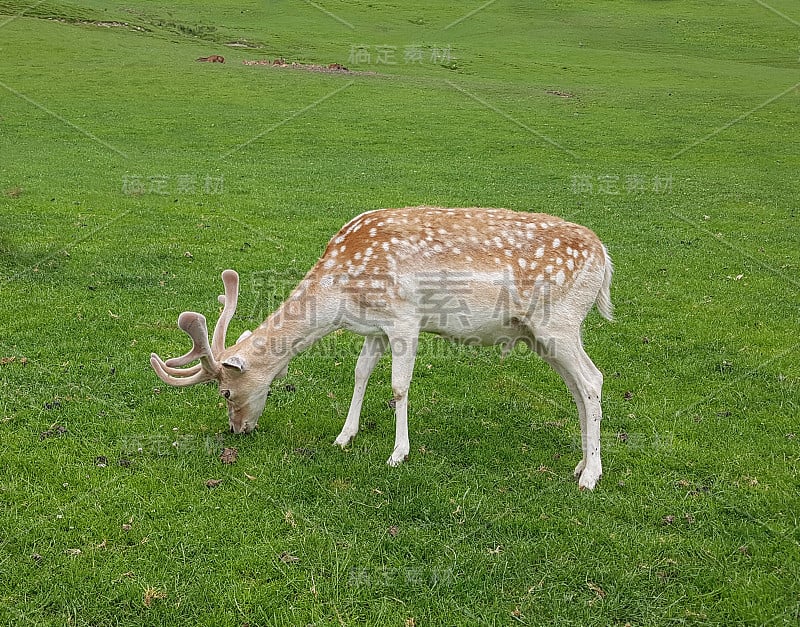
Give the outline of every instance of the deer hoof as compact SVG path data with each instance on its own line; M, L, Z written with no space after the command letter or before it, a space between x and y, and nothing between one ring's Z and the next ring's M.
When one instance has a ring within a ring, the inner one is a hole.
M408 453L393 453L387 461L387 465L391 467L396 467L408 459Z

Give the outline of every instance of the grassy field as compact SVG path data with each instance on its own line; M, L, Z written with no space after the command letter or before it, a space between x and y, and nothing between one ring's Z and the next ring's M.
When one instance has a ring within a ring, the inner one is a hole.
M19 625L666 625L796 625L800 620L800 343L800 156L800 7L790 0L685 2L591 1L402 2L385 6L344 0L219 3L0 0L0 541L0 623ZM594 493L580 493L570 474L581 453L577 412L560 378L532 354L456 347L432 337L423 339L411 393L411 458L396 470L385 466L394 435L388 358L380 362L367 392L362 432L345 452L331 445L346 415L360 338L334 333L291 363L289 378L276 387L254 436L232 436L216 388L169 389L150 370L148 355L181 355L189 340L174 324L180 311L197 310L216 320L221 269L232 267L242 275L241 301L229 337L255 326L290 292L341 224L366 209L412 205L489 206L554 213L598 232L615 260L615 323L592 313L585 324L586 349L604 373L604 476ZM273 68L241 63L278 57L307 64L343 63L350 74ZM238 448L236 464L221 463L223 447ZM195 63L211 53L225 55L225 64Z

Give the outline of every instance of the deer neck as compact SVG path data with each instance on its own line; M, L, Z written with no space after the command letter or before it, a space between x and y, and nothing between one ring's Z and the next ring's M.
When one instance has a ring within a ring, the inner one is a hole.
M251 345L256 357L268 364L270 369L283 370L292 358L305 350L337 328L330 313L330 308L323 307L316 293L307 289L308 284L305 280L274 313L268 317L253 333Z

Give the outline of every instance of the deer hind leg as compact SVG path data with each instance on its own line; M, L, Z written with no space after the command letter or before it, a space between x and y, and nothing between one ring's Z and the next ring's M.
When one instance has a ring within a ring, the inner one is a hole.
M602 474L602 465L600 453L600 424L602 417L601 401L603 376L586 353L581 343L579 330L574 336L543 338L540 333L537 337L537 349L542 358L549 363L562 378L573 396L579 413L581 429L582 459L577 465L574 472L579 481L579 488L592 490Z
M389 339L392 350L392 387L395 404L396 427L395 442L393 451L386 463L390 466L397 466L407 459L410 449L408 429L408 392L412 378L418 343L418 331L413 334L393 337Z
M376 365L387 348L387 338L383 336L367 336L365 340L355 368L355 381L353 394L347 417L342 430L336 439L334 443L342 448L346 447L359 430L361 408L369 378Z

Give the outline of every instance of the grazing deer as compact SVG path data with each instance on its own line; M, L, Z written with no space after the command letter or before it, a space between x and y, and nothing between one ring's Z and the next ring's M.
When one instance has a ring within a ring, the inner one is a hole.
M420 331L475 345L501 345L505 354L518 342L525 342L556 370L572 393L580 416L583 458L574 470L581 489L593 489L601 475L600 436L602 375L582 348L581 325L594 303L605 318L612 319L610 287L613 268L609 255L598 237L586 228L548 215L516 212L500 209L454 209L422 207L366 211L346 224L327 245L326 251L285 302L253 332L246 331L233 347L225 348L226 329L236 309L239 277L232 269L221 273L226 293L218 298L223 307L210 344L205 317L199 313L183 312L177 325L191 337L194 347L185 355L165 361L153 353L149 362L163 381L176 387L216 380L228 406L230 430L239 434L255 430L273 380L285 375L289 360L324 336L342 327L366 337L355 370L354 392L344 426L334 443L344 448L357 433L364 392L371 373L388 346L392 352L391 381L395 403L396 423L395 447L387 463L393 467L406 460L410 449L407 421L408 397Z
M195 60L199 62L223 63L225 62L224 57L220 55L211 55L211 56L199 58Z

